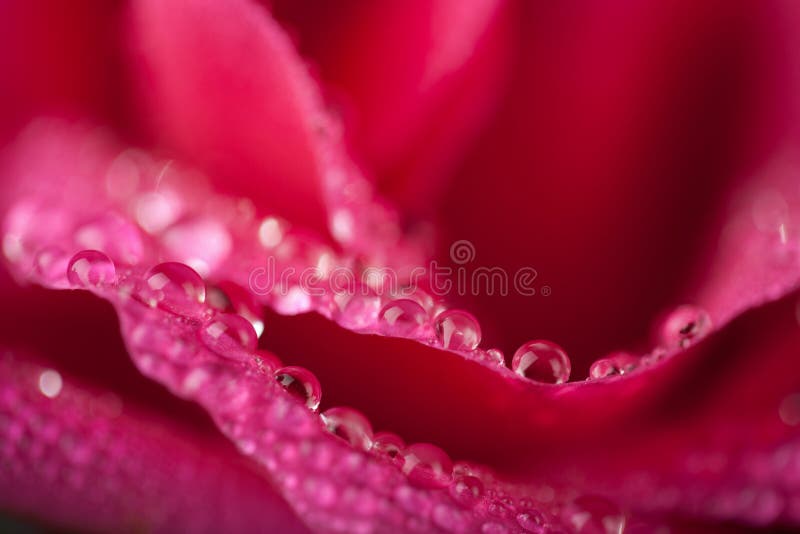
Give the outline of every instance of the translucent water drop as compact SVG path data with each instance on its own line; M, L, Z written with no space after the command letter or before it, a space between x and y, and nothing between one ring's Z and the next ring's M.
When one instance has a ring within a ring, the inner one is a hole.
M407 447L403 452L403 463L402 470L413 484L423 487L439 488L448 486L452 478L452 463L449 457L441 448L429 443L416 443Z
M321 388L319 382L311 372L304 368L297 366L289 366L278 369L274 375L278 383L288 392L300 400L311 410L316 410L319 406L321 398Z
M378 316L380 329L384 334L405 337L410 337L418 333L426 321L427 315L422 306L416 301L409 299L397 299L386 304L381 310Z
M505 356L503 352L499 349L495 348L491 348L486 351L486 354L489 360L499 365L505 365Z
M670 313L664 321L661 327L660 334L662 343L668 346L673 346L686 347L700 339L709 333L712 325L709 315L702 309L694 306L686 305L677 308Z
M468 312L460 310L448 310L439 314L434 321L434 327L437 338L442 347L446 349L468 351L474 350L479 344L481 340L481 331L477 320Z
M264 370L266 370L272 373L276 370L283 366L279 358L275 355L269 352L262 350L256 350L256 361L259 366Z
M113 283L116 278L116 270L113 262L108 256L101 252L94 250L84 250L74 255L68 264L67 271L67 277L69 281L73 286L85 288L98 287L102 285Z
M402 453L406 446L404 440L399 436L390 432L379 432L373 436L372 452L387 459L391 462L400 465L404 462Z
M621 534L625 530L626 519L624 515L615 504L602 497L594 496L581 496L566 505L562 511L562 518L566 524L572 527L578 534Z
M259 339L263 333L265 325L261 316L261 308L253 295L245 289L237 284L227 281L223 281L208 289L206 299L208 304L215 309L228 313L234 313L243 317L251 323Z
M206 287L201 277L192 269L186 265L175 262L166 262L158 265L149 270L145 276L142 297L147 303L179 315L190 316L195 315L201 310L206 298Z
M349 298L343 307L339 319L339 323L343 326L355 330L364 330L369 329L375 326L381 307L381 301L380 296L355 294Z
M483 484L479 478L471 475L457 476L450 486L449 490L450 494L454 501L463 506L469 508L473 506L479 501L483 494L484 488Z
M238 315L232 314L218 314L207 321L200 330L200 337L203 343L211 350L221 355L231 357L241 357L242 350L249 352L255 351L257 344L257 335L250 322Z
M609 355L594 362L591 366L589 372L589 378L594 379L598 379L618 375L623 375L635 370L640 360L634 355L624 352L617 352Z
M537 340L524 343L515 353L512 360L512 370L519 375L540 383L561 384L568 380L571 370L571 363L565 351L553 342L542 340Z
M372 444L373 432L370 424L368 420L363 414L356 410L348 407L335 407L329 409L322 413L322 418L328 430L333 434L343 439L351 445L362 450L369 450Z
M540 534L546 532L546 520L544 514L535 510L526 510L517 514L516 518L517 522L524 531Z

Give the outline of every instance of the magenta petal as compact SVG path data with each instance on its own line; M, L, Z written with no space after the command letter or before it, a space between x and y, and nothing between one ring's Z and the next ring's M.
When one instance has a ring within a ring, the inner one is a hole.
M68 376L63 376L55 370L31 363L15 355L7 354L0 359L0 508L63 528L120 532L138 531L161 532L258 531L307 532L270 485L260 470L217 443L167 424L159 418L124 404L117 397L84 389Z
M424 212L430 209L483 122L498 100L504 87L514 29L511 23L512 9L502 0L487 0L465 4L457 0L398 2L339 3L327 9L312 2L278 2L275 8L276 16L290 28L297 30L299 49L318 65L325 84L339 100L354 150L363 160L382 190L408 214Z
M156 140L207 171L219 187L248 197L261 208L275 210L284 217L322 233L327 232L323 197L323 174L330 171L321 130L327 125L324 109L313 83L288 39L264 9L247 0L216 2L191 1L176 5L155 1L143 0L132 3L130 14L130 41L133 54L132 71L141 99L142 118Z

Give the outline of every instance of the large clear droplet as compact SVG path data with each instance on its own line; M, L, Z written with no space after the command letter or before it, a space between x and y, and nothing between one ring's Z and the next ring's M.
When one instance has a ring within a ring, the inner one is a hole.
M148 304L179 315L192 316L200 312L206 297L206 288L202 278L192 269L185 264L174 262L167 262L158 265L149 270L145 276L141 296Z
M367 418L357 410L347 407L335 407L329 409L322 413L322 418L328 430L333 434L343 439L354 447L363 450L369 450L372 444L373 433L372 428Z
M602 497L594 496L581 496L567 504L562 511L562 518L566 524L572 527L577 534L620 534L625 531L626 517L615 504Z
M437 338L443 348L452 350L469 351L474 350L479 344L481 340L481 331L478 322L473 315L465 311L459 310L448 310L441 313L435 318L434 327Z
M635 370L639 363L639 358L629 353L623 352L615 352L594 362L590 367L589 374L589 379L598 379L610 376L623 375Z
M239 359L246 357L242 352L251 353L257 348L257 335L251 323L239 315L231 314L219 314L208 320L202 327L200 331L200 338L206 347L223 356Z
M74 255L67 265L67 277L69 281L73 286L83 288L94 288L113 283L116 278L116 270L114 264L110 258L102 252L94 250L84 250Z
M380 432L374 435L371 451L397 465L402 465L403 461L403 452L406 446L404 440L399 436L390 432Z
M707 335L710 331L712 326L710 317L707 312L695 306L685 305L677 308L670 313L664 321L660 330L660 336L663 344L670 347L686 347Z
M561 384L568 380L571 370L571 363L565 351L553 342L542 340L526 342L516 352L512 360L512 370L519 375L540 383L555 384Z
M484 488L483 484L479 478L471 475L463 475L455 478L449 488L450 494L454 501L463 506L468 508L473 507L479 501L483 494Z
M321 388L319 382L311 372L304 368L297 366L287 366L277 370L274 375L278 383L288 392L297 398L307 406L310 410L317 410L321 400Z
M439 488L448 486L452 478L452 463L449 457L441 448L429 443L416 443L407 447L403 453L404 460L402 470L413 484L423 487Z
M409 299L397 299L386 304L381 310L378 316L379 320L380 329L384 334L403 337L411 337L418 333L426 321L427 314L421 305L416 301Z
M261 308L254 296L249 292L237 284L229 281L223 281L209 288L207 292L207 303L212 307L220 311L228 313L234 313L243 317L251 323L259 339L264 332L264 322L261 316Z

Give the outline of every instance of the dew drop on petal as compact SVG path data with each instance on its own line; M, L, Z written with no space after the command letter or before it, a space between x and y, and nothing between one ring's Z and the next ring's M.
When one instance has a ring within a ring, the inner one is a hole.
M618 375L623 375L635 370L639 362L638 358L631 354L623 352L617 352L609 355L594 362L590 367L589 374L589 379L598 379Z
M517 522L524 531L538 534L542 534L549 531L546 528L546 521L545 517L541 512L534 510L525 510L517 514L516 518Z
M553 342L542 340L538 340L525 343L515 352L512 361L512 370L519 375L537 382L551 384L561 384L568 380L571 370L571 363L565 351Z
M200 328L200 338L206 347L223 356L231 356L244 350L251 352L255 350L257 345L257 338L256 333L251 323L239 315L222 313L211 318Z
M339 323L344 327L356 330L362 330L370 328L376 323L381 307L381 300L379 296L373 295L365 295L355 294L345 304L339 318Z
M624 515L615 504L602 497L594 496L581 496L567 504L562 511L562 518L565 523L570 526L579 534L620 534L625 530L626 519Z
M262 350L256 350L256 360L260 367L272 373L279 368L283 366L279 358L275 355L269 352Z
M434 327L437 338L442 347L446 349L468 351L474 350L479 344L481 340L481 331L478 322L473 315L465 311L459 310L448 310L441 313L435 318Z
M113 262L108 256L101 252L94 250L86 250L76 253L69 262L67 269L67 277L69 281L73 286L85 288L96 287L106 284L113 283L116 277L116 270Z
M407 447L403 452L403 463L402 470L412 483L422 487L439 488L448 486L452 478L452 463L449 457L441 448L429 443L416 443Z
M489 348L486 352L488 359L499 365L505 366L505 356L503 352L499 349L495 348Z
M261 316L261 309L258 303L252 294L237 284L228 281L224 281L214 286L208 288L206 300L208 304L215 309L228 313L234 313L243 317L251 323L259 339L264 331L264 322Z
M304 368L297 366L289 366L278 369L274 375L278 383L288 392L300 400L311 410L316 410L319 406L321 398L321 388L319 382L311 372Z
M397 299L386 304L381 310L378 316L380 328L384 334L405 337L410 337L417 333L425 322L427 315L422 306L416 301L409 299Z
M403 463L403 458L402 454L405 447L405 441L399 436L390 432L380 432L374 435L372 448L372 452L389 460L394 463L399 465Z
M456 476L449 488L450 494L454 501L463 506L469 508L475 505L482 496L484 489L483 484L479 478L471 475Z
M373 434L371 426L367 418L357 410L347 407L335 407L329 409L322 413L322 418L328 430L333 434L341 438L356 448L363 450L367 450L371 447L372 443Z
M201 310L206 298L206 288L202 278L192 269L186 265L176 262L167 262L158 265L149 270L145 277L142 297L148 303L176 314L187 316L195 315Z
M663 344L672 347L686 347L700 339L709 333L711 329L711 321L709 315L703 309L693 306L685 305L677 308L670 313L664 321L660 330L660 337Z

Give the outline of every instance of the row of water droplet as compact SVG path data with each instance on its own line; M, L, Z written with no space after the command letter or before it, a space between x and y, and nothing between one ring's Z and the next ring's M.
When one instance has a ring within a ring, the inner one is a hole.
M204 280L188 266L174 262L162 263L150 269L134 287L126 287L126 276L118 276L113 261L100 251L86 250L78 253L68 262L67 279L74 287L99 291L113 286L145 305L198 323L198 338L208 349L226 358L246 361L256 357L259 366L271 373L282 388L313 412L318 411L321 399L321 387L315 376L308 370L297 366L283 366L275 356L257 349L257 340L263 329L256 306L249 298L249 293L234 284L222 284L207 290ZM507 519L510 514L522 529L530 532L557 531L562 522L580 532L621 532L625 518L614 505L603 499L592 497L577 498L564 508L561 518L551 517L533 507L514 506L509 499L496 499L485 488L480 471L461 463L454 464L442 449L430 443L407 444L396 434L389 432L374 433L368 419L354 408L333 406L319 416L325 428L357 450L368 452L397 467L413 485L423 488L446 489L455 503L469 509L483 502L489 516ZM548 341L526 343L515 355L512 368L521 375L557 383L568 379L569 361L562 349ZM478 325L472 316L461 310L448 310L437 315L433 325L435 338L442 347L452 350L476 349L481 337ZM385 304L378 315L385 334L396 335L425 327L421 317L427 315L419 303L410 299L401 299ZM482 530L502 532L502 523L487 522Z

